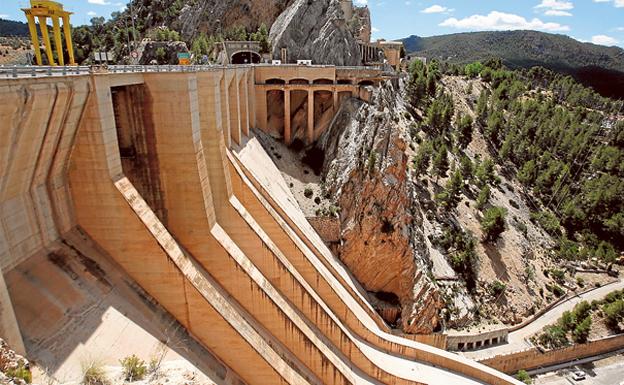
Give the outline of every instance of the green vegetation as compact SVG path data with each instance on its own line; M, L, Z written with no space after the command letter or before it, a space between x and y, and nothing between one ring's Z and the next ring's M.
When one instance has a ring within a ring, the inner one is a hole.
M623 330L624 318L624 290L616 291L609 294L605 297L604 304L603 308L602 308L607 326L611 329L616 332L620 332Z
M314 193L312 189L313 188L307 187L304 190L304 196L309 199L311 199L313 197Z
M120 360L123 370L123 375L125 380L131 382L135 381L139 381L143 379L147 371L147 367L144 361L139 358L135 355L132 355Z
M531 378L528 373L524 370L520 370L515 376L516 379L526 384L532 384L533 382Z
M476 207L480 210L482 210L489 201L491 192L490 186L486 185L480 190L476 202Z
M549 349L555 349L563 347L569 345L569 342L566 331L560 326L556 325L550 325L545 328L544 331L538 338L539 343L543 346Z
M105 385L109 384L104 368L98 363L93 362L87 365L84 369L82 384L85 385Z
M464 149L467 147L472 140L473 128L473 120L470 116L466 115L467 116L459 116L457 119L456 140L456 142L459 148Z
M499 207L493 207L485 211L484 215L481 221L481 227L484 234L484 241L489 242L495 241L506 228L505 222L505 218L507 213L506 209Z
M591 328L592 324L592 320L591 316L587 316L579 323L578 323L573 332L573 338L576 343L583 343L587 342Z
M477 77L477 71L483 75L483 71L479 71L478 65L466 66L466 64L485 60L489 58L502 58L505 66L528 69L534 66L541 66L573 76L578 80L601 91L606 96L624 97L624 61L619 50L609 47L584 44L567 36L533 31L506 31L504 32L486 32L464 33L424 38L413 36L403 40L407 52L413 56L432 58L448 58L452 64L461 65L460 72L473 77ZM587 69L587 63L592 63L593 68Z
M487 63L481 66L471 66L470 71L481 68L481 78L489 82L491 91L484 90L478 100L476 108L478 126L488 140L495 159L508 172L515 173L517 178L531 194L529 204L535 208L540 204L544 207L532 213L531 219L558 240L557 256L570 260L598 258L607 263L613 262L624 247L624 176L624 121L614 123L606 121L614 111L622 111L622 102L609 100L574 82L571 78L555 74L540 67L523 72L506 70L497 63ZM478 186L498 184L492 160L487 159L476 166L475 179Z
M25 367L21 361L16 368L9 368L5 371L5 375L10 378L16 379L20 379L29 384L32 382L32 375L29 369Z
M492 296L497 297L504 293L507 287L505 284L497 280L496 280L490 284L488 288L489 291Z
M367 165L369 174L373 174L375 172L376 168L377 158L378 158L377 153L375 150L371 150L368 157L367 161Z
M538 224L549 234L553 236L561 235L561 226L559 221L555 215L548 211L542 211L540 212L531 212L531 220Z

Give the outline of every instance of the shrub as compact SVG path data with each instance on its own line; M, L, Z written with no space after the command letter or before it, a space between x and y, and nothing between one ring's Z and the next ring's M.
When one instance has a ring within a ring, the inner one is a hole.
M560 223L558 219L551 213L547 211L542 211L540 212L535 212L531 213L531 220L535 222L541 226L548 234L555 236L560 234Z
M552 269L550 272L550 273L555 281L556 281L560 284L563 284L565 281L565 271L560 269Z
M554 349L566 346L569 342L566 333L560 326L555 325L551 325L544 328L544 333L540 335L538 339L540 344L548 348Z
M304 189L304 196L309 199L311 199L312 198L314 194L312 189L308 187Z
M481 227L484 234L485 241L492 241L496 240L505 229L505 218L507 213L506 209L499 207L492 207L485 212L484 216L481 221Z
M20 379L29 384L32 382L32 375L29 369L26 368L22 362L20 362L17 367L13 368L8 368L5 373L7 377L15 379Z
M605 316L606 325L613 330L618 331L620 330L620 323L624 321L624 300L621 299L608 304L603 307L603 312Z
M144 361L139 358L135 355L132 355L127 357L120 361L123 368L123 374L126 381L138 381L144 378L147 371L147 368Z
M590 314L592 307L590 303L586 301L583 301L578 304L575 307L573 311L575 316L577 320L583 320L590 315Z
M503 293L506 289L506 285L500 281L496 280L497 281L492 282L489 287L489 291L492 295L496 297Z
M531 378L525 370L521 370L516 374L515 378L520 381L524 382L526 384L532 384L533 382Z
M83 380L82 385L105 385L109 383L107 379L106 380L106 375L104 370L100 364L96 363L90 363L84 370Z
M565 290L563 289L559 286L555 284L551 285L548 285L547 283L546 288L556 296L559 297L563 297L561 296L565 295Z
M576 319L575 314L569 311L565 311L567 312L564 312L560 320L559 321L559 325L566 331L572 331L576 326Z
M476 202L476 206L479 210L483 209L488 202L489 202L490 194L491 191L489 186L487 185L480 190Z
M591 328L592 324L592 319L590 315L584 318L582 322L577 325L573 332L573 337L575 342L579 343L583 343L587 342Z

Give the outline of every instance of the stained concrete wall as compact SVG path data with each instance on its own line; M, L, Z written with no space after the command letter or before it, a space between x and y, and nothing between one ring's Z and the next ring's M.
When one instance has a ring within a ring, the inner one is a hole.
M624 346L624 335L619 335L589 342L585 344L580 344L560 349L543 352L535 348L524 351L482 360L480 362L503 372L511 374L517 373L520 370L529 370L551 366L575 360L596 356L614 351L620 349Z
M24 141L23 169L9 166L9 179L2 177L3 188L21 174L34 176L42 163L28 156L60 152L66 164L71 148L71 165L49 167L59 173L50 187L53 215L40 216L39 224L54 223L55 227L40 225L38 231L23 231L43 239L27 252L40 252L46 239L62 239L63 230L79 226L139 284L230 370L249 384L374 384L410 384L433 383L441 379L454 383L475 384L475 379L494 384L517 384L514 380L476 363L391 334L349 275L322 244L296 208L283 206L270 183L279 172L269 166L260 172L265 157L253 166L245 157L231 153L229 148L253 149L258 157L264 153L260 147L250 147L249 126L262 115L263 106L256 96L258 76L277 76L271 73L258 74L259 68L238 67L195 73L98 74L74 79L93 91L84 95L80 117L67 148L59 145L46 151L44 135L35 130ZM17 128L30 124L29 116L54 115L54 105L46 101L51 91L34 78L23 83L43 96L29 96L35 112L18 114L8 107ZM112 89L141 84L143 109L136 111L126 102L113 103ZM134 154L145 159L129 164L123 161L120 151L131 136L147 146ZM337 69L320 67L316 75L313 68L293 68L291 76L331 76ZM158 199L144 196L131 181L158 187ZM131 124L120 119L119 114L143 117ZM137 174L136 165L148 165L150 172ZM21 189L26 200L33 190ZM9 266L12 255L1 260Z

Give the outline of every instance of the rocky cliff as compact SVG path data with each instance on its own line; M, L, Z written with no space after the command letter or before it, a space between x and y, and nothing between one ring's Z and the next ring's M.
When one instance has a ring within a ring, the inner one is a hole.
M125 28L125 22L131 13L138 22L137 27L138 31L142 34L154 28L165 26L169 28L180 32L183 40L189 41L200 34L214 35L239 26L245 27L247 31L256 31L261 24L271 26L277 17L294 1L292 0L160 0L156 2L147 0L133 0L129 6L110 21L108 23L119 28Z
M193 36L198 32L203 32L209 34L214 34L231 27L242 26L249 31L256 31L261 24L271 26L275 20L293 0L199 0L195 1L188 1L181 9L174 26L182 32L183 37L188 38Z
M372 294L376 308L389 324L394 324L409 333L431 333L438 325L438 313L442 305L438 291L427 274L430 269L428 252L422 231L423 212L418 201L410 175L408 148L409 138L408 126L403 117L405 111L400 94L389 82L374 92L373 102L369 105L354 99L349 100L344 103L329 130L320 138L319 143L326 153L324 172L327 195L335 197L336 203L341 209L341 243L338 249L339 256L365 288Z
M273 51L273 58L281 59L281 48L287 48L289 62L308 59L313 60L315 64L326 64L355 66L361 63L359 48L355 38L348 28L343 11L338 0L295 0L277 19L270 29L270 40Z

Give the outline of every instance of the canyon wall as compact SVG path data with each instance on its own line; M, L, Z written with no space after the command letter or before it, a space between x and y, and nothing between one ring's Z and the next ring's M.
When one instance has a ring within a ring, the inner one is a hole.
M281 49L287 49L288 61L293 63L297 60L313 60L315 64L330 64L342 66L356 66L362 63L358 45L356 39L349 29L339 0L318 0L314 1L302 0L296 0L280 15L272 26L270 32L270 39L274 59L281 59Z
M411 181L407 150L409 139L408 126L401 121L404 110L397 92L392 83L388 82L375 91L371 105L352 99L344 103L328 132L319 141L326 154L325 167L326 188L329 196L334 196L341 210L341 244L338 251L340 257L366 289L376 298L377 306L387 317L387 321L400 327L407 333L430 333L438 326L438 313L442 305L438 292L428 275L430 260L422 231L422 212Z

